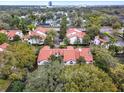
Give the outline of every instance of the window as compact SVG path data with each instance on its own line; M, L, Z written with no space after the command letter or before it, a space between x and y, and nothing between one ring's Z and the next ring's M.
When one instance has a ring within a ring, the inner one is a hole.
M73 64L73 61L70 61L70 64Z

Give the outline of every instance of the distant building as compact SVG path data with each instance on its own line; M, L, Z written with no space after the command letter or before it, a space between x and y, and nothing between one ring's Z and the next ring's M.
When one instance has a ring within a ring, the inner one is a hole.
M52 1L49 1L48 6L52 6Z
M69 39L70 43L71 44L75 44L75 43L78 39L82 45L83 41L83 37L87 34L85 32L80 30L76 28L69 28L66 33L66 37Z
M6 34L9 40L14 40L15 35L16 36L17 36L21 37L19 38L22 39L24 35L23 35L22 31L18 30L0 30L0 33L2 33Z
M20 37L21 39L23 36L23 35L22 31L18 30L8 30L7 36L9 40L14 40L14 38L16 35Z
M108 41L103 38L98 37L100 36L95 36L95 38L93 42L95 45L99 45L103 46L108 49L109 48L109 44L107 44Z
M48 29L41 27L37 27L34 31L30 31L28 35L23 39L26 41L28 41L29 44L39 44L39 45L43 44L46 37L46 32L47 34Z

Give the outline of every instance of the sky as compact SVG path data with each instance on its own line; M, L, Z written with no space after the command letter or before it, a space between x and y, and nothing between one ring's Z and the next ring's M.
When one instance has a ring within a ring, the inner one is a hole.
M48 5L48 2L51 1L53 2L53 5L86 5L84 4L89 5L124 5L124 0L0 0L0 5Z
M1 1L124 1L124 0L0 0Z
M124 0L0 0L1 1L124 1Z

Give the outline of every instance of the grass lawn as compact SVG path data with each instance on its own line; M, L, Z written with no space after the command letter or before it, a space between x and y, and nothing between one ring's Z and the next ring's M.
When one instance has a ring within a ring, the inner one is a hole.
M7 80L0 79L0 92L5 92L8 87L11 83L11 81Z

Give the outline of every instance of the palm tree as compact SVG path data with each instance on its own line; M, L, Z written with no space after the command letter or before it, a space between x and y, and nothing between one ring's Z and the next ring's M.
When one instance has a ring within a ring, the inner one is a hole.
M30 23L27 27L29 31L33 31L36 27L35 25L31 24Z

